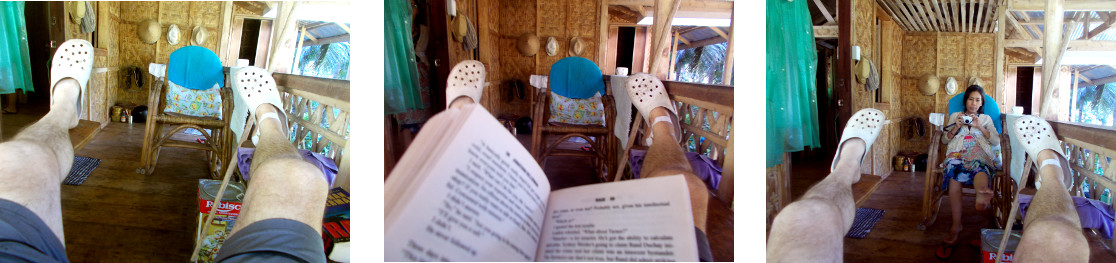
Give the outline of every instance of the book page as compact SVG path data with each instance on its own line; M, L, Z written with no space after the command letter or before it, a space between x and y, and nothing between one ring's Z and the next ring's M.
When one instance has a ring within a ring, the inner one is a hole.
M432 161L418 174L393 174L388 181L401 177L422 178L409 193L405 193L393 210L386 211L385 230L385 261L533 261L539 240L550 186L541 169L525 148L482 107L477 106L458 120L466 122L453 140L435 151L443 151L438 159ZM385 188L386 193L399 190Z
M538 250L537 261L698 261L696 239L688 191L684 178L678 175L582 186L552 192L544 228L543 239Z

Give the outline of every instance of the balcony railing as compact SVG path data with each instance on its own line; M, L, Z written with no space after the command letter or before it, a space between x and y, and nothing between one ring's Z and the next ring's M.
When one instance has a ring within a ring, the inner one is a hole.
M333 186L348 189L349 185L349 158L348 143L350 134L349 81L302 76L279 73L272 74L281 92L284 105L284 111L288 117L288 123L292 141L297 148L309 150L333 159L339 170Z

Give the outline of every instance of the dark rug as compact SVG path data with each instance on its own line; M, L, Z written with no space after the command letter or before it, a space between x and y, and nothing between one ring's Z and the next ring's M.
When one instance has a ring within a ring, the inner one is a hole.
M855 217L853 225L845 237L851 238L864 239L874 226L882 217L884 210L865 208L858 208Z
M72 168L63 183L66 185L81 185L88 177L95 168L97 168L101 160L93 158L85 157L75 156Z

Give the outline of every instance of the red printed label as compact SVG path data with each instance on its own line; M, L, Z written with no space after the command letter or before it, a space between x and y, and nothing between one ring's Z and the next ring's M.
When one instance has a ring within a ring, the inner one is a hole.
M997 255L996 251L988 252L990 251L983 251L984 256L982 262L985 263L995 263L996 259L995 260L996 253ZM1003 257L1001 261L1003 263L1011 263L1013 260L1013 253L1011 252L1006 252L1005 250Z
M219 206L216 209L216 215L233 216L238 216L240 211L242 207L242 204L237 202L221 202ZM198 199L199 203L199 207L200 213L204 214L208 214L213 206L214 202L210 200Z

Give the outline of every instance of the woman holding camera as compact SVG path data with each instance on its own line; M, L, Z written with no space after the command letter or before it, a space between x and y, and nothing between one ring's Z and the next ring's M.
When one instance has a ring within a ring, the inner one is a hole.
M937 252L938 257L944 259L951 256L953 248L957 245L959 234L962 230L961 213L962 185L972 185L976 189L977 195L975 207L979 212L989 208L993 192L989 186L992 176L995 171L993 147L999 145L1000 139L992 119L989 115L983 114L985 105L983 88L978 85L971 85L965 91L964 110L950 115L947 122L946 131L943 135L942 143L947 145L943 172L947 180L943 181L943 188L948 187L952 217L952 225L951 232Z

